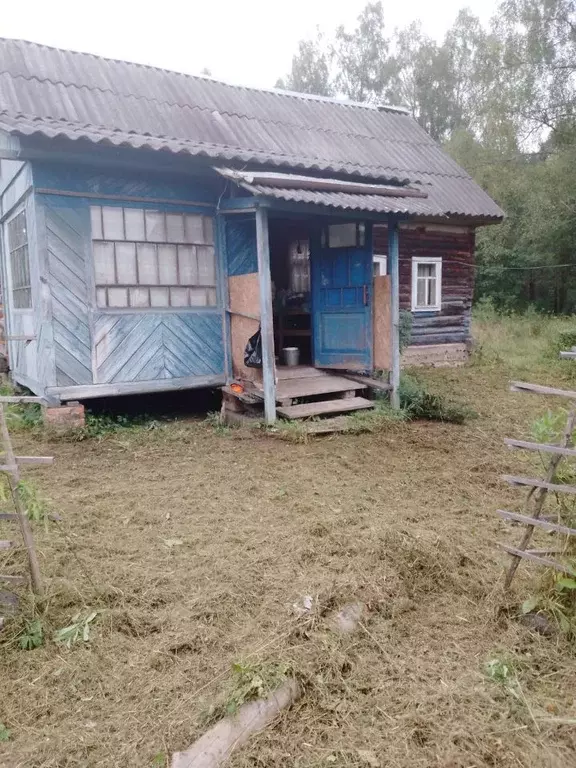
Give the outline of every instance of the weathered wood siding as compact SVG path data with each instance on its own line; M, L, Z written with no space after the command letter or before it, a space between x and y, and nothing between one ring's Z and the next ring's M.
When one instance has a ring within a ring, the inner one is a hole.
M43 323L45 315L45 305L46 293L40 278L45 273L39 243L37 213L32 188L32 172L30 164L13 161L3 161L2 190L0 201L2 224L2 280L6 319L6 331L9 336L27 336L32 338L29 342L12 340L7 343L9 365L15 379L20 383L30 387L39 393L43 392L42 376L45 368L49 364L44 355L45 336ZM26 214L27 238L30 268L32 303L32 309L13 309L8 274L9 253L7 245L6 224L22 209Z
M224 312L220 274L217 306L204 308L103 310L96 307L90 214L90 205L111 205L110 196L126 207L152 207L159 210L212 214L211 204L182 203L182 195L198 194L197 188L189 189L180 180L173 190L165 180L158 185L143 178L131 179L126 176L109 176L68 169L60 174L53 166L40 166L34 173L36 206L41 238L37 252L44 250L46 262L46 285L49 296L50 317L46 334L46 348L51 347L51 368L48 354L46 366L36 374L43 387L55 388L64 400L69 387L96 387L92 395L97 395L97 385L142 383L141 392L161 389L163 380L186 379L187 386L193 386L195 376L203 384L212 377L225 377ZM63 195L54 188L59 184L63 189ZM206 196L211 199L213 193L209 187ZM129 201L135 196L143 202Z
M474 281L474 230L450 225L413 225L400 228L400 308L411 310L412 272L412 257L442 257L442 311L413 312L412 344L438 344L466 342L470 336L470 323ZM374 229L374 253L387 254L387 227L377 225Z

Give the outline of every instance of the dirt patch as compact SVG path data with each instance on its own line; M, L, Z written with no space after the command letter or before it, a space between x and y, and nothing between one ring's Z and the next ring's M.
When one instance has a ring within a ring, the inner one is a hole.
M12 739L0 745L0 764L16 768L159 766L170 752L184 748L202 733L209 712L228 690L233 662L289 664L307 688L302 701L272 729L254 739L229 761L232 768L383 765L397 768L486 766L555 768L574 762L576 665L566 645L531 632L504 610L500 587L505 559L493 543L512 534L493 511L518 499L497 477L519 465L502 443L503 436L522 436L531 420L546 409L545 399L507 393L508 368L494 365L423 373L432 385L473 405L481 417L465 426L424 423L393 423L377 434L333 436L295 445L231 430L216 431L194 422L74 444L62 442L35 444L26 435L17 438L19 452L56 456L55 466L29 470L64 521L35 528L49 593L48 630L65 626L79 610L101 610L88 643L65 650L50 643L30 653L17 649L8 632L0 651L2 686L0 719L10 730ZM330 608L358 599L369 605L369 615L358 636L339 638L317 629ZM506 658L520 689L491 680L484 667L492 659ZM531 571L524 566L515 585L517 604L527 591ZM305 595L314 597L313 614L301 617L293 608Z

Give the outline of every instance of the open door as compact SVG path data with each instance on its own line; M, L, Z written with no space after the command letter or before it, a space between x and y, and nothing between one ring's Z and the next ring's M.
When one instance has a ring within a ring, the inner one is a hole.
M352 223L328 225L311 240L311 269L313 352L314 365L318 367L360 370L372 370L372 248L371 225Z

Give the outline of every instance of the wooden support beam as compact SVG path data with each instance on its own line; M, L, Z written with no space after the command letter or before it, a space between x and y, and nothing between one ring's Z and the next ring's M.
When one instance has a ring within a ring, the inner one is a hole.
M18 519L18 515L16 513L12 513L0 512L0 520L13 521L14 521Z
M510 391L515 392L531 393L535 394L565 397L571 399L576 400L576 391L558 389L540 385L523 382L512 381L510 385Z
M510 521L538 527L547 532L555 532L563 534L576 536L576 529L559 524L551 522L543 518L535 518L517 513L498 509L497 513L502 519Z
M54 457L44 457L22 456L15 456L16 461L18 465L24 464L29 465L51 465L54 461Z
M391 217L388 222L388 267L391 280L391 344L392 364L390 380L391 388L391 404L393 408L399 409L400 405L399 391L400 377L400 351L399 334L400 318L399 295L399 229L398 222Z
M273 316L268 221L268 210L260 206L255 213L256 221L257 256L258 266L260 302L260 313L262 348L262 363L264 398L265 421L269 424L273 424L276 419L275 366Z
M519 477L504 475L501 478L513 486L524 486L545 489L548 491L565 493L576 494L576 486L564 484L557 484L533 478Z
M32 403L45 404L46 402L45 398L30 396L0 396L0 403L11 404L25 404Z
M560 446L512 439L505 438L504 443L511 449L517 448L559 455L563 456L576 457L576 449L570 448L565 448Z
M576 573L570 568L554 560L537 555L528 550L524 550L515 548L502 543L498 544L509 554L519 559L526 559L536 563L545 567L551 568L561 572L576 576Z
M24 585L28 583L28 579L26 577L22 576L8 575L0 574L0 581L10 583L16 585Z
M10 549L14 547L14 542L12 541L4 540L0 540L0 550L6 550Z

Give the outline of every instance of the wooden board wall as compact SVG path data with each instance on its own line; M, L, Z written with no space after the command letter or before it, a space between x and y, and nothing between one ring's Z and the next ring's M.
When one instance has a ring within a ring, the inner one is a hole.
M442 308L440 312L413 313L412 344L438 344L466 342L470 336L470 321L474 282L474 257L475 239L474 230L463 227L422 224L400 229L400 259L399 263L400 281L400 308L411 310L411 270L413 257L442 257ZM374 252L386 254L388 248L387 227L378 225L374 227Z
M389 276L375 276L373 283L373 365L375 370L390 370L392 365L391 342L391 285Z
M249 368L244 365L244 356L245 348L249 338L258 330L259 321L233 313L236 312L244 312L251 315L259 316L260 312L259 281L257 272L228 277L229 301L229 307L231 311L230 330L230 341L233 373L234 377L251 381L262 382L262 369Z

